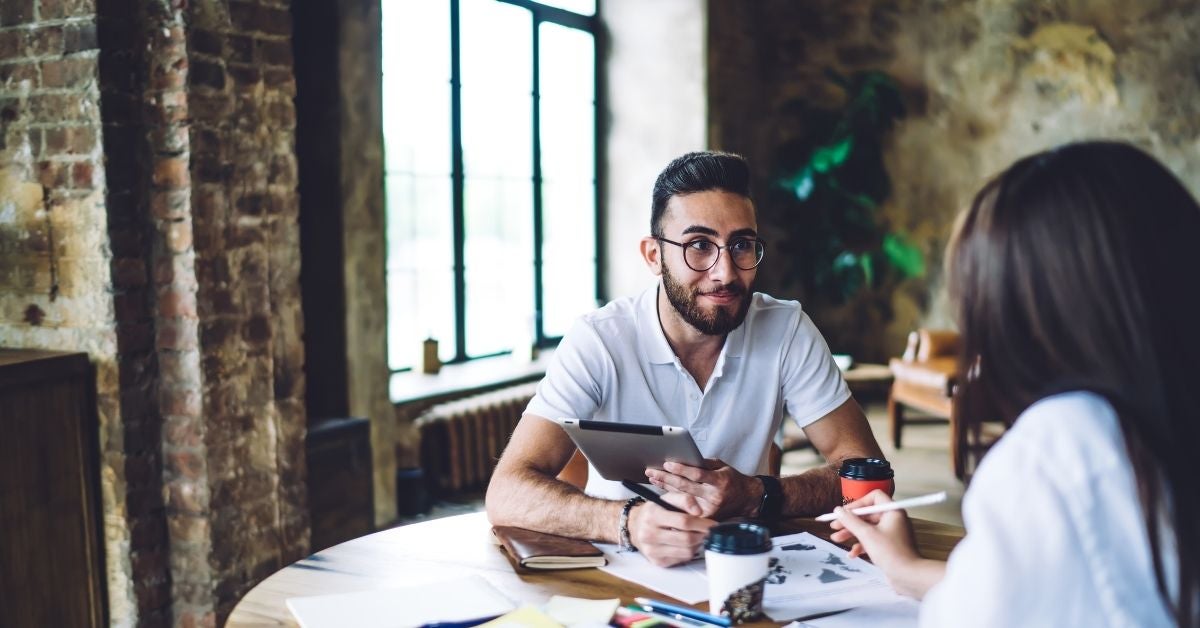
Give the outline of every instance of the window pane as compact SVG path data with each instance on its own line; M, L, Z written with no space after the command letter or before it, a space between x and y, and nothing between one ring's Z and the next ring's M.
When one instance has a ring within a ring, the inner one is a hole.
M389 173L385 179L387 198L387 258L389 367L394 370L418 365L422 340L431 336L439 340L439 352L444 362L454 357L455 336L454 313L453 250L450 214L451 202L451 183L448 176L423 176L404 173Z
M417 172L427 174L448 174L451 166L450 145L451 117L449 7L440 2L383 2L382 7L382 40L383 129L387 170Z
M441 3L409 2L384 2L383 7L383 90L387 239L388 331L389 365L393 370L418 365L422 339L430 335L438 339L443 360L454 357L453 247L451 230L449 8Z
M547 5L564 9L574 12L586 15L594 15L596 10L596 0L539 0L540 4Z
M466 297L467 353L471 356L485 355L532 343L533 311L532 218L532 188L529 180L507 180L502 178L477 177L467 179L464 191L467 211L468 234L466 244Z
M512 349L518 343L527 343L533 315L532 212L532 16L527 9L491 0L461 0L462 130L464 158L464 189L467 352L470 357Z
M540 28L540 133L542 148L543 196L543 268L544 308L543 331L549 337L562 336L576 317L595 307L596 288L595 281L595 169L594 43L592 34L551 23L541 23Z

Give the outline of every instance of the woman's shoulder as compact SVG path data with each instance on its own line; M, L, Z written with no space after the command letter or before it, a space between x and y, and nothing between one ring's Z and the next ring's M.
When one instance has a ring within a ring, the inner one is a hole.
M1110 402L1102 396L1088 391L1071 391L1046 397L1029 406L1018 418L1012 427L987 457L1012 461L1033 462L1044 471L1053 471L1052 476L1069 483L1084 482L1117 466L1127 466L1122 433L1116 412Z

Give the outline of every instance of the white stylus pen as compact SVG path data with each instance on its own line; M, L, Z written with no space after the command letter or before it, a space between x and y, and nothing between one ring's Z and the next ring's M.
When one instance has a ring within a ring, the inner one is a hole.
M855 515L860 516L919 506L931 505L945 501L948 495L945 491L876 505L857 508L851 511ZM834 513L828 513L816 517L816 521L825 522L834 521L838 516Z

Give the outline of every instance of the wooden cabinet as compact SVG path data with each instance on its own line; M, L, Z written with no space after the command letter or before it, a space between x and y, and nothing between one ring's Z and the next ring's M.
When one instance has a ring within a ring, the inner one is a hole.
M105 622L104 576L98 493L98 440L93 370L86 354L0 349L0 586L0 626L102 626Z

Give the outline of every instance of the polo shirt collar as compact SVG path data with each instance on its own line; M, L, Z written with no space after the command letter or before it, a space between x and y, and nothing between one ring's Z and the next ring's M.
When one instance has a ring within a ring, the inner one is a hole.
M674 364L677 358L666 338L659 319L657 307L657 297L660 284L656 284L643 292L638 299L637 309L644 324L638 325L638 340L644 353L652 364ZM745 321L727 335L716 370L720 370L726 357L739 357L743 355L746 333L745 329L750 316L749 311Z
M638 300L638 309L642 324L637 325L639 342L644 353L652 364L671 364L676 361L676 357L669 343L666 338L658 316L657 303L658 291L660 287L657 283L642 293Z

